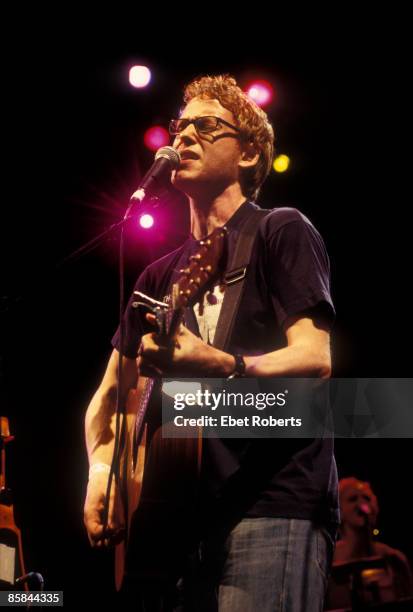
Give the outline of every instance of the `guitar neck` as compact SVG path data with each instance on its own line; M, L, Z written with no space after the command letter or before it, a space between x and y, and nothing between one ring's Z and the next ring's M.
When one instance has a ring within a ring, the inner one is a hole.
M171 309L164 311L162 311L158 317L158 323L164 331L159 334L161 344L169 345L175 335L182 320L183 314L183 308L178 309ZM155 378L147 378L136 419L135 426L135 441L139 440L142 434L148 407L155 384ZM159 316L163 316L163 321L159 322Z

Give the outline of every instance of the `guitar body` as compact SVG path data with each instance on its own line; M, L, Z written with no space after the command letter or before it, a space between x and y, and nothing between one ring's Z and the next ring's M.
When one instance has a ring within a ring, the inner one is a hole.
M159 558L172 560L177 551L176 549L189 533L182 535L182 530L187 528L196 498L201 461L202 443L201 430L191 433L198 437L178 438L169 438L162 436L169 425L157 426L161 409L158 398L148 407L146 419L138 445L136 441L137 419L149 379L140 376L137 388L129 392L126 409L127 429L126 444L122 457L120 491L126 491L126 496L121 494L121 513L127 527L124 540L115 547L115 580L117 591L121 588L126 575L152 576L160 570ZM128 507L122 506L122 497ZM180 537L173 543L175 535Z

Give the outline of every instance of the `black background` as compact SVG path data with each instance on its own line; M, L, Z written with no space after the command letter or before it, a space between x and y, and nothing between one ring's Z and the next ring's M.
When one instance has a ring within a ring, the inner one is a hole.
M81 519L87 472L83 427L84 411L104 371L118 317L117 244L113 239L80 261L55 271L57 262L119 218L153 156L142 144L143 131L152 124L164 124L179 110L183 85L197 74L231 72L243 86L252 75L270 79L275 85L276 99L268 111L276 131L276 150L292 157L291 171L269 177L258 201L265 207L292 205L306 213L322 233L330 254L337 319L334 335L334 376L409 377L411 358L406 357L409 330L407 193L402 190L407 171L402 159L407 115L404 97L406 76L404 38L390 25L376 31L368 21L351 20L340 35L333 19L328 27L303 34L292 27L287 37L277 21L253 42L245 31L233 41L223 36L223 18L216 17L215 28L206 34L171 21L171 34L163 38L155 30L152 42L143 42L138 34L125 35L121 43L112 42L120 32L114 24L99 35L97 25L89 32L56 20L52 28L29 30L9 43L3 76L5 87L3 119L3 193L1 242L2 298L1 414L8 416L15 439L8 454L8 481L14 492L16 519L22 530L27 570L41 571L48 589L64 589L68 608L80 591L106 602L112 590L111 558L89 548ZM340 476L355 475L371 482L380 502L380 539L412 556L408 491L410 440L338 440L336 454ZM126 261L126 293L145 264L180 244L185 237L188 217L184 201L177 196L160 211L157 229L147 233L136 228L128 233ZM153 84L146 90L134 90L127 83L129 65L148 62L153 72Z

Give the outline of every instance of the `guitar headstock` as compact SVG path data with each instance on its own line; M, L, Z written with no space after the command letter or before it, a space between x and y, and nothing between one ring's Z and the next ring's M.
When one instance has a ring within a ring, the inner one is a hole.
M212 234L200 242L200 247L196 254L190 256L188 266L180 271L181 275L178 280L172 287L172 305L173 309L184 308L194 301L211 278L216 274L225 246L226 228L217 228Z

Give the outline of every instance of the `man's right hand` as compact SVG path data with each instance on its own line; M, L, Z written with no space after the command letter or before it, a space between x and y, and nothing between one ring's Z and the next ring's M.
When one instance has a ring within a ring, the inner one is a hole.
M109 473L103 472L92 474L88 483L87 492L84 507L84 521L91 546L96 548L112 546L118 543L124 538L125 530L123 522L119 497L116 491L116 486L114 480L112 481L107 528L103 532L103 516Z

